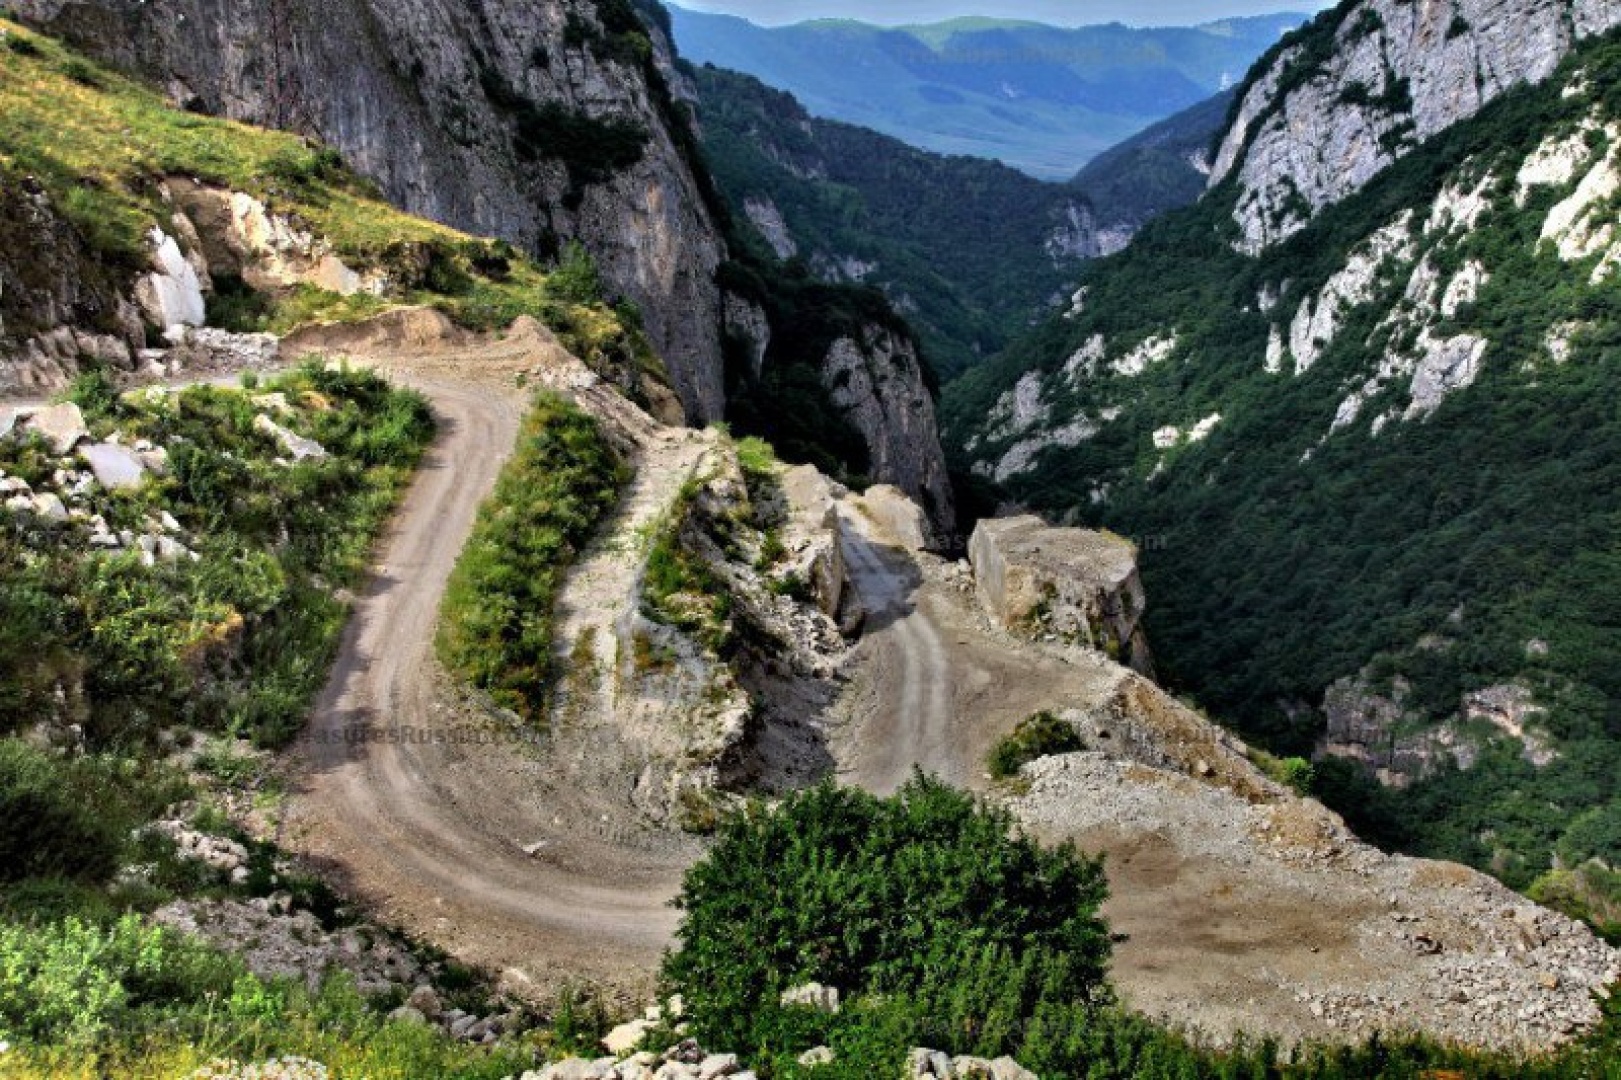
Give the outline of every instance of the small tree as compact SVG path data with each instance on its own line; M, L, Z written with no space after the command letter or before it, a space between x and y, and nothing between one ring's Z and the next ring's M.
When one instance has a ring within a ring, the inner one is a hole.
M1097 911L1107 892L1101 864L1065 847L1048 850L1016 832L1009 815L920 774L888 800L828 784L791 797L776 809L739 815L721 828L718 845L688 873L678 905L684 911L677 950L666 958L664 977L685 995L699 1037L708 1043L777 1057L802 1051L818 1041L858 1042L872 1053L897 1055L922 1041L963 1052L999 1054L1019 1051L1028 1019L1049 1006L1084 1012L1108 999L1104 981L1111 942ZM838 987L852 1004L835 1018L780 1006L782 990L812 981ZM878 1049L871 1046L875 1029L886 1033Z

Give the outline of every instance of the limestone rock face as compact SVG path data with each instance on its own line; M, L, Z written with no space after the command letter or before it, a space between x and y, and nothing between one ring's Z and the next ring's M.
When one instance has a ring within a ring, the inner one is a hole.
M1308 56L1299 44L1281 51L1249 89L1220 148L1211 173L1212 187L1235 175L1241 192L1236 214L1243 249L1254 254L1296 233L1319 211L1353 193L1421 141L1470 116L1515 85L1546 79L1576 42L1621 24L1621 5L1599 0L1369 0L1321 18L1339 21L1324 57Z
M781 531L790 573L809 585L818 609L831 618L837 618L845 598L844 591L847 572L838 530L837 499L844 490L811 466L794 466L784 471L780 480L789 511Z
M954 531L955 511L945 458L940 445L934 403L924 382L922 364L912 342L888 329L869 325L859 339L845 336L832 343L820 374L834 404L866 442L871 461L870 472L874 481L894 486L922 506L935 533L926 546L946 543Z
M1152 674L1152 659L1140 622L1147 602L1137 569L1135 546L1120 538L1086 529L1052 527L1034 515L980 521L968 545L980 603L992 618L1015 632L1062 637L1107 652L1144 674Z
M723 305L723 331L746 350L751 374L757 380L760 376L772 336L767 314L759 304L729 292L724 294Z
M196 269L186 258L177 241L159 229L153 229L149 237L153 247L153 270L137 281L135 295L143 313L152 324L166 331L178 328L202 326L207 320L202 280Z
M721 296L713 278L725 249L676 128L675 110L639 64L614 47L593 3L583 0L380 0L365 4L332 4L308 0L182 0L158 5L132 0L23 0L10 6L15 15L168 89L175 102L240 120L318 134L403 208L474 234L501 237L540 255L573 238L590 249L611 291L638 304L652 342L664 358L690 420L719 420L725 400L720 358ZM544 154L553 137L523 139L519 128L540 116L614 125L646 135L638 161L600 176ZM654 64L669 71L669 43L653 29Z

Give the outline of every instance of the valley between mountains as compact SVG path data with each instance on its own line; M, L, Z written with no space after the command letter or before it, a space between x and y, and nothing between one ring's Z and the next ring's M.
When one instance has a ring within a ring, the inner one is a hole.
M1346 0L1277 40L1231 93L1161 121L1060 185L816 118L782 90L681 60L656 0L10 0L0 11L0 1076L212 1080L715 1080L1480 1077L1621 1078L1621 553L1621 1ZM1075 36L973 21L856 37L924 65L1005 39L1194 42L1202 94L1283 23ZM1056 109L1077 93L1146 120L1191 102L1089 65L1085 54L1041 76Z

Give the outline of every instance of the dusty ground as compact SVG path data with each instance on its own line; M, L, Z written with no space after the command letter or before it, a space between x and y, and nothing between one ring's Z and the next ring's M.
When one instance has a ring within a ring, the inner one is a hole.
M431 650L439 598L477 509L509 454L526 398L515 378L535 364L535 351L522 341L462 349L391 349L379 367L431 398L442 432L381 547L375 580L357 605L338 663L294 760L299 783L288 812L283 841L326 869L388 919L465 959L501 973L512 989L544 997L565 982L589 977L641 998L677 918L667 902L697 849L691 842L638 828L622 801L600 791L558 790L545 744L527 741L503 718L486 715L445 688Z

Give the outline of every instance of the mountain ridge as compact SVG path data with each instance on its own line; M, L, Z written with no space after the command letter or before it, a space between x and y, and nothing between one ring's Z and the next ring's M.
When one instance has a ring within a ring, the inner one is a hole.
M1090 157L1234 82L1285 28L1299 24L1305 16L1285 15L1222 21L1222 33L1206 28L1135 29L1118 24L1071 29L999 20L896 29L846 21L766 29L731 16L711 16L672 8L672 26L688 59L748 73L770 85L793 92L813 115L862 125L936 153L964 153L1000 160L1044 180L1068 180Z
M1161 217L1122 253L1086 268L1079 303L949 390L946 429L958 460L1004 483L1010 496L1067 520L1100 523L1143 539L1155 653L1174 683L1277 752L1316 754L1319 791L1368 835L1410 851L1469 862L1615 929L1620 808L1600 778L1621 767L1615 691L1601 659L1612 642L1609 469L1615 321L1611 279L1618 38L1614 32L1576 43L1544 81L1519 83L1401 154L1361 185L1257 248L1244 224L1249 189L1235 171L1193 207ZM1545 6L1527 1L1475 22L1472 33L1502 35ZM1313 28L1331 37L1380 4L1347 4ZM1332 75L1301 76L1308 101L1331 97ZM1338 128L1328 115L1302 129L1302 145ZM1279 169L1319 167L1315 154L1281 155Z

